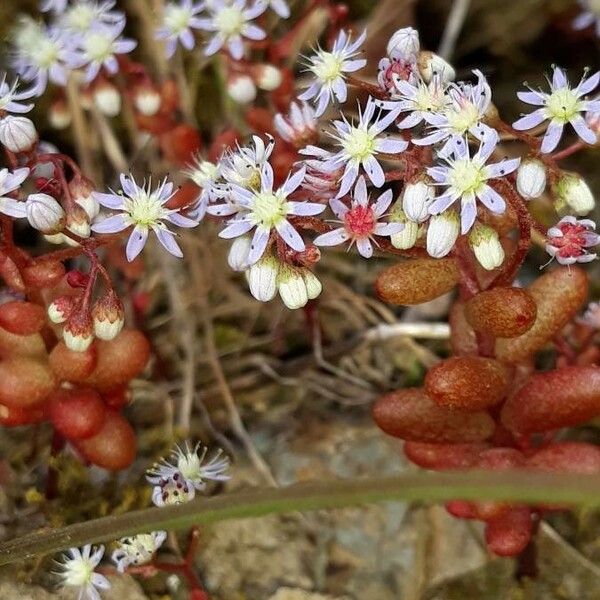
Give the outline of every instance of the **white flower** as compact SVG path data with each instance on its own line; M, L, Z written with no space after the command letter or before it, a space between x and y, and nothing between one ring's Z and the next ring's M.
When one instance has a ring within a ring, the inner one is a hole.
M516 186L520 195L527 199L532 199L540 197L544 191L546 186L546 167L539 159L527 159L522 161L517 171Z
M478 223L474 226L469 235L469 243L478 261L485 270L492 270L499 267L503 263L505 255L504 250L500 242L497 232L489 226Z
M31 89L19 92L18 89L19 83L17 78L10 86L6 80L6 75L5 73L0 81L0 115L3 113L28 113L33 107L32 103L24 104L23 101L32 98L35 94L35 90Z
M207 7L211 18L198 19L198 26L207 31L214 32L214 35L204 50L205 56L212 56L225 45L232 56L236 61L242 59L244 54L243 37L253 40L263 40L266 36L265 30L250 22L264 12L268 6L265 2L257 1L251 6L246 6L246 0L211 0Z
M162 246L175 257L182 257L182 253L173 233L167 228L165 221L186 228L195 227L198 222L181 215L177 209L169 209L164 206L173 194L173 184L164 180L156 189L152 189L151 180L141 186L137 184L133 177L121 174L120 178L122 193L102 193L94 192L95 199L103 206L121 212L96 222L92 226L92 230L98 233L116 233L133 226L126 248L126 254L129 261L134 260L144 247L148 237L149 229L153 230Z
M81 550L77 548L70 548L68 553L64 554L61 564L62 571L55 574L60 577L62 586L75 588L79 592L78 600L100 600L100 595L98 590L105 590L110 588L110 584L106 577L94 571L100 562L104 553L104 546L99 546L95 548L88 544L84 546Z
M60 19L60 24L65 31L74 34L82 34L93 28L100 27L110 28L120 25L125 19L124 13L112 10L116 4L116 0L75 0L64 12Z
M591 219L577 219L573 216L565 216L556 225L548 230L545 250L562 265L570 265L576 263L587 263L596 259L597 253L588 252L588 248L596 246L600 243L600 236L595 232L596 224Z
M353 73L366 65L366 59L355 58L359 53L359 49L366 38L366 30L352 43L350 37L345 31L341 31L335 41L331 51L326 51L320 48L316 52L307 62L307 69L313 74L315 79L310 85L306 91L299 96L299 100L314 100L316 104L316 116L321 116L334 97L341 103L345 103L347 96L346 73Z
M497 132L482 122L491 104L491 90L484 75L476 69L473 73L478 77L475 85L464 82L456 84L450 84L446 92L448 99L441 112L421 113L422 118L429 124L434 131L422 139L413 139L413 143L419 145L428 145L445 141L439 152L440 156L448 156L464 138L467 133L481 141L486 137L495 141L499 138Z
M399 112L396 108L383 117L380 112L376 117L377 104L374 99L369 97L364 112L359 115L359 122L355 124L348 123L347 119L334 121L335 131L330 134L341 148L337 153L333 154L314 146L309 146L300 152L304 155L314 155L322 159L321 169L330 172L344 168L337 197L341 197L348 193L359 175L360 167L364 170L375 187L380 188L385 182L385 174L376 156L381 153L390 154L399 154L407 148L408 143L404 140L381 135L387 127L393 122Z
M204 463L208 449L199 443L192 449L187 442L184 448L177 446L171 454L171 461L163 459L147 471L146 479L154 485L153 494L153 502L158 506L169 504L176 504L188 501L194 498L196 490L203 490L206 486L206 480L225 481L230 478L226 472L229 467L229 458L222 456L221 449L211 458ZM201 449L200 455L197 453Z
M219 163L219 168L222 176L225 181L231 184L235 184L248 189L256 189L260 188L261 182L261 173L264 166L267 162L274 148L274 141L272 137L266 145L259 136L252 136L253 146L243 147L238 147L237 151L228 151ZM221 216L227 213L215 212L216 215ZM234 211L226 214L233 214Z
M428 174L434 181L435 185L447 187L442 194L436 198L429 208L429 213L435 215L443 212L460 199L461 206L461 231L464 235L470 230L477 216L476 200L480 200L492 213L502 214L506 206L504 199L488 184L488 180L503 177L517 169L520 159L510 159L487 165L486 162L496 148L496 139L486 138L473 157L470 157L467 140L463 138L462 143L456 143L453 155L445 160L448 166L438 165L427 169Z
M199 155L195 156L191 165L183 172L202 190L196 199L189 213L190 218L198 222L203 219L209 204L221 195L216 185L221 176L221 166L210 161L204 159Z
M584 97L595 89L600 81L600 71L589 77L583 76L576 88L571 89L564 71L558 67L554 67L550 93L533 90L518 92L518 96L523 102L541 107L513 123L513 127L518 130L526 130L534 128L545 121L550 121L541 144L541 153L551 153L559 143L565 124L570 124L581 139L588 144L595 144L597 139L596 134L589 126L582 115L585 111L595 112L600 110L600 100L585 100Z
M372 241L376 244L373 236L390 236L402 231L404 225L398 222L394 223L378 222L391 204L393 193L390 189L380 195L376 202L370 204L365 179L361 176L356 184L350 207L337 198L330 201L331 209L342 222L342 226L315 238L314 244L318 246L333 246L349 241L357 246L358 251L364 258L370 258L373 253Z
M165 40L167 57L170 58L174 55L177 47L177 43L181 42L182 46L188 50L195 48L195 38L192 30L201 28L202 22L197 16L204 8L204 2L193 3L193 0L181 0L178 2L168 2L164 7L161 26L156 30L156 38Z
M252 191L235 184L231 184L233 204L209 206L208 211L212 214L238 213L220 233L220 237L231 239L245 234L254 229L251 247L248 257L249 264L253 264L259 260L267 248L271 233L274 229L289 247L298 252L305 251L304 241L288 220L288 216L313 216L323 211L325 206L317 203L289 201L287 197L298 189L304 178L306 169L302 168L289 177L279 189L273 190L274 176L270 163L265 163L262 169L260 187Z
M91 82L103 67L111 75L117 73L119 69L119 65L116 55L129 53L138 45L135 40L120 37L125 25L123 20L116 28L109 28L98 26L87 31L83 35L80 44L81 49L78 67L85 67L85 82Z
M0 213L16 218L22 218L26 216L26 206L24 202L21 202L8 195L18 189L25 180L30 172L28 168L20 168L11 172L5 168L0 170Z
M166 531L155 531L149 534L140 534L133 536L123 538L118 541L118 548L114 550L111 556L111 560L115 563L119 572L124 573L127 568L132 565L136 566L145 564L151 561L154 555L166 539L167 535Z
M432 216L428 222L428 226L426 240L426 248L429 255L435 258L441 258L445 256L452 250L460 232L460 221L458 215L454 210L450 210L438 215Z
M30 150L38 141L38 133L32 121L26 117L9 115L0 119L0 143L13 153L26 152Z
M277 131L282 138L288 142L299 148L303 147L310 141L317 137L317 128L318 124L316 118L315 111L304 101L301 105L296 102L291 102L289 113L285 116L280 113L276 114L274 118L274 124Z

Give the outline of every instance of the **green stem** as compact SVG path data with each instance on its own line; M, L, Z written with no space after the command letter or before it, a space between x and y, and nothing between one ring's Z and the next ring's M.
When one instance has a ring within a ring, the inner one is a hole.
M600 504L600 477L593 475L539 473L533 472L491 472L471 471L456 473L408 473L396 477L325 481L296 485L281 489L260 489L198 499L188 503L160 508L152 508L98 519L68 526L58 530L35 533L0 544L0 565L90 543L114 540L127 535L156 530L177 530L224 520L254 517L287 512L337 508L383 501L445 501L453 499L511 501L538 504Z

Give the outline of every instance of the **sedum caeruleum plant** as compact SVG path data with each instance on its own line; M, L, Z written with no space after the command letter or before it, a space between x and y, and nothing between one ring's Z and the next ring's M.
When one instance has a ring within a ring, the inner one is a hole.
M24 16L13 26L10 67L0 76L0 273L3 283L0 311L0 423L6 427L49 425L52 430L51 457L73 452L83 464L118 473L134 464L138 435L126 412L133 380L156 375L164 361L154 344L144 310L144 295L132 291L151 249L183 261L200 228L212 228L228 245L228 267L244 275L250 295L258 302L282 302L289 311L304 309L309 323L325 291L319 274L322 255L344 249L357 260L394 259L378 272L374 290L390 306L415 306L454 292L449 321L451 355L430 367L421 386L390 390L373 404L373 418L382 431L403 441L409 461L429 471L479 470L592 475L600 473L600 448L588 442L564 441L563 431L600 415L600 307L590 300L586 264L596 260L600 237L590 216L596 201L582 176L564 169L562 160L600 143L600 72L567 73L562 67L548 65L545 88L514 86L524 114L513 122L498 113L492 85L481 68L460 74L447 60L422 47L419 32L409 26L395 31L377 65L369 65L363 50L370 32L350 23L345 7L326 0L288 4L285 0L170 0L132 17L116 0L43 0L37 17ZM111 541L110 554L96 540L64 550L55 574L61 585L75 589L80 600L97 600L110 585L107 575L174 573L186 580L191 599L209 598L192 563L200 530L193 526L187 550L179 562L163 561L168 531L154 527L150 518L146 528ZM521 556L531 544L543 515L564 506L543 500L473 498L466 490L465 499L447 498L446 508L454 517L483 521L488 549L500 556ZM186 442L147 471L153 505L162 508L190 504L197 495L228 480L229 457ZM220 101L234 115L225 130L206 132L197 127L198 103L186 65L192 59L196 70L212 69ZM73 156L40 139L46 125L72 132ZM598 3L585 0L572 28L599 28ZM306 44L304 25L324 10L327 22L317 44ZM526 286L517 277L528 256L542 269ZM46 480L46 498L57 498L60 473L50 465ZM50 102L46 123L35 123L32 111L41 98ZM532 208L541 204L553 214L552 223L541 222ZM19 242L23 230L39 239L34 251ZM140 158L149 144L158 156L153 164ZM535 360L542 351L552 356L543 370ZM369 66L377 67L375 79L364 74Z

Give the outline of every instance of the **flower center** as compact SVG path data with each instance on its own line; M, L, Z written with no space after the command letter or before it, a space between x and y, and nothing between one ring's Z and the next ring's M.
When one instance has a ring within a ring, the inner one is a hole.
M375 135L371 134L366 128L362 128L352 127L342 143L342 146L348 156L358 161L362 161L375 153Z
M238 8L234 6L226 7L220 10L215 17L215 22L220 33L228 37L240 34L245 21L242 11Z
M448 181L451 187L462 195L469 193L476 193L486 180L484 172L484 167L480 167L469 159L461 159L454 162L448 176Z
M133 198L126 199L124 203L124 209L127 212L132 223L136 225L149 226L157 223L164 217L166 212L162 205L160 200L153 194L141 194Z
M546 108L546 113L549 118L555 120L565 123L569 122L573 117L577 115L580 110L580 100L570 88L563 88L553 92L547 99Z
M357 205L347 212L344 218L346 229L355 237L367 237L373 233L376 220L372 208L368 206Z
M413 101L415 110L426 112L435 112L444 107L444 95L441 91L433 90L433 91L427 86L420 83L416 95Z
M204 188L213 182L217 178L218 174L217 166L215 164L208 161L201 161L191 172L191 178L199 187Z
M325 83L331 83L336 79L342 75L342 64L343 60L341 57L329 52L321 51L318 56L317 60L311 67L311 69L318 79Z
M101 62L112 55L113 43L113 38L99 33L92 33L85 38L85 48L86 52L91 59L95 61Z
M87 30L93 23L95 16L93 8L85 3L78 4L75 4L68 12L66 16L66 24L72 29L83 32Z
M177 464L178 469L186 480L194 480L199 479L200 475L200 463L199 459L197 455L185 454L179 457Z
M164 18L166 27L171 31L178 34L184 31L188 27L191 16L190 11L183 7L172 4L166 7L165 12L165 18Z
M286 198L282 195L278 193L260 193L255 195L254 203L252 209L252 213L255 223L269 229L273 228L285 218L288 212L288 204Z
M49 68L57 61L59 53L59 47L55 42L49 39L44 39L39 42L39 47L32 52L32 57L39 67L47 69Z
M449 110L446 115L451 129L458 133L462 134L466 132L479 121L480 116L477 108L472 102L467 102L458 109Z
M189 500L193 497L193 491L189 488L188 484L182 481L182 476L180 473L176 473L170 478L164 480L159 484L161 489L161 494L164 504L171 505L180 504Z
M94 569L93 565L88 560L82 559L73 559L66 562L65 581L68 585L82 587L90 583Z

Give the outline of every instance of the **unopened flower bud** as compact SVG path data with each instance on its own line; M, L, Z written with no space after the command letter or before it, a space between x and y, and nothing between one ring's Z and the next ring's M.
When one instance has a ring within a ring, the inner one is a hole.
M391 37L387 45L387 53L389 57L414 61L420 49L419 35L417 30L410 27L406 27L397 30Z
M440 258L446 256L452 249L457 239L460 232L460 223L459 218L456 212L451 210L438 215L432 216L428 223L426 246L428 254L435 258Z
M94 194L95 187L89 179L83 177L79 177L72 180L69 184L69 188L74 201L79 206L85 211L90 221L92 221L99 214L100 206Z
M563 211L570 208L569 212L573 212L578 215L584 215L593 210L595 203L593 195L587 183L578 175L574 173L565 173L554 186L553 191L557 199L556 204L557 211Z
M237 272L244 272L248 267L248 256L251 246L251 236L240 236L242 237L235 238L229 251L228 258L228 263L231 269Z
M434 75L438 75L443 82L448 82L455 79L455 70L450 64L437 54L429 51L422 51L419 55L417 65L420 73L424 81L428 83L433 79Z
M546 169L544 165L540 160L534 159L528 159L521 162L518 168L516 183L517 189L520 195L527 199L532 199L540 197L544 191L546 186Z
M38 140L38 134L34 124L31 120L25 117L8 115L0 120L0 142L10 151L14 153L26 152L32 149Z
M64 235L61 233L56 233L58 234L43 235L44 239L49 243L53 244L58 245L65 243L66 243L66 239Z
M149 117L157 114L161 106L162 100L160 93L152 86L148 85L145 85L136 90L134 97L134 104L136 108L141 114Z
M306 287L308 299L312 300L316 298L321 294L322 290L322 285L320 281L314 273L309 269L302 269L302 273Z
M478 261L485 270L492 270L498 267L503 263L505 255L504 250L500 242L498 234L494 229L486 225L477 223L470 232L469 237L469 243Z
M408 218L401 207L401 203L398 201L394 207L390 215L389 221L403 223L405 227L398 233L392 234L390 237L390 241L393 247L400 249L408 249L413 247L417 240L419 232L419 224L416 222Z
M75 352L83 352L89 348L94 338L94 325L89 310L79 308L74 311L68 319L63 329L63 339L67 348Z
M277 279L277 287L281 298L284 304L290 309L294 310L302 307L306 305L308 301L308 296L307 287L305 280L301 271L287 265L283 265L279 271Z
M65 216L63 208L53 197L42 193L28 195L26 206L27 219L32 227L46 234L51 234L59 232L63 228Z
M256 66L255 71L254 71L256 84L261 90L270 91L277 89L282 83L282 74L280 69L268 64L261 64Z
M257 92L256 87L252 78L246 75L233 75L227 83L227 90L228 94L236 103L245 104L252 102L256 97Z
M104 81L93 90L93 100L96 107L106 116L113 117L119 114L121 110L121 96L118 89L108 82Z
M82 238L88 238L91 232L90 225L90 221L87 213L81 206L73 206L66 217L66 228L72 233Z
M72 119L71 113L65 101L61 99L52 103L49 110L48 119L51 126L52 127L58 130L63 130L70 126Z
M425 221L429 216L428 209L433 200L434 194L433 187L421 180L406 184L403 194L402 205L404 212L409 219L418 223Z
M97 301L92 308L92 316L95 336L102 340L112 340L119 334L124 324L124 309L122 303L113 291L111 291Z
M248 281L251 294L259 301L266 302L274 298L277 292L277 277L280 266L278 260L271 256L266 256L250 267L246 274Z
M57 298L49 305L47 310L48 316L51 322L58 324L65 322L70 316L74 309L76 300L73 296L61 296Z
M273 122L278 133L283 139L299 148L302 148L318 139L318 122L313 108L305 102L301 104L292 101L288 114L284 115L279 113L275 115Z

